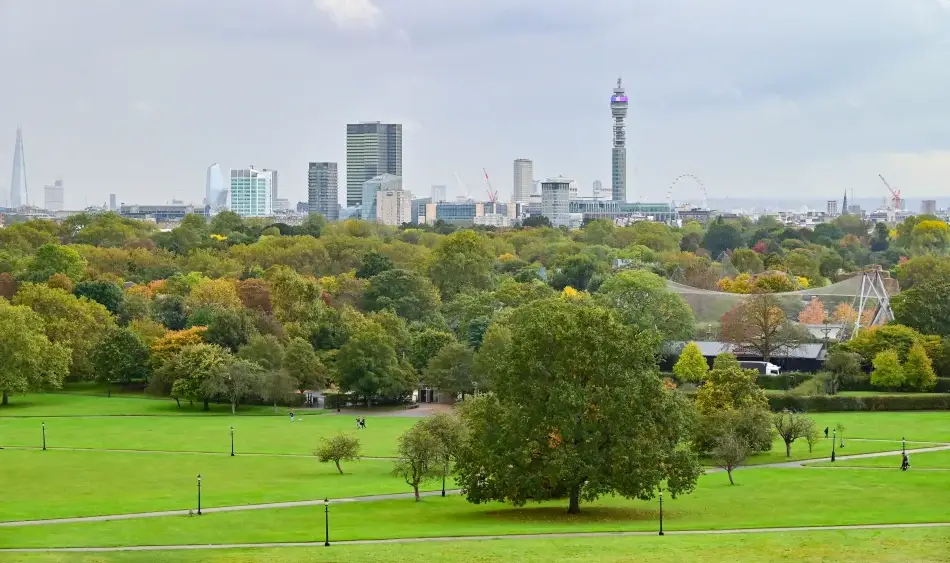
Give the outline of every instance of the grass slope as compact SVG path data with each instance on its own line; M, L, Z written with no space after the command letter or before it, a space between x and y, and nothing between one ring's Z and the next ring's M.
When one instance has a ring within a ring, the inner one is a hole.
M724 473L705 475L695 493L664 503L665 527L670 530L929 522L946 521L950 510L950 473L928 472L897 473L859 470L756 469L736 472L737 486L730 486ZM609 497L583 506L581 516L566 515L566 502L533 504L520 509L501 504L473 505L459 497L433 498L417 503L406 500L331 505L331 540L562 532L656 530L658 517L657 502L631 501ZM148 519L8 528L0 528L0 546L23 547L200 544L241 542L310 541L322 539L323 517L322 506Z
M848 460L840 460L833 464L829 462L809 464L809 466L822 467L836 466L841 467L859 467L882 468L890 468L897 471L901 463L901 457L898 453L894 455L883 457ZM945 469L950 470L950 451L938 451L936 452L916 453L910 454L911 469Z
M732 536L687 536L521 540L464 541L433 544L417 544L242 550L172 551L137 553L53 554L0 554L0 563L151 563L311 563L374 563L382 560L391 563L417 563L421 561L436 563L506 563L516 561L523 563L548 563L555 561L566 563L622 563L634 561L642 563L677 563L685 561L701 561L705 563L759 563L763 561L793 561L799 563L823 563L845 559L870 563L905 563L911 559L917 563L947 562L950 551L950 528L868 531L832 531Z

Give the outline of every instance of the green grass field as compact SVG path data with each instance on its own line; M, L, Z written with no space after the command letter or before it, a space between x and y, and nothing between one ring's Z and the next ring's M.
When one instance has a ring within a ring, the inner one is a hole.
M950 508L950 473L804 469L750 469L735 472L736 486L729 485L725 473L703 476L695 493L664 502L665 527L670 530L691 530L766 527L931 522L946 521ZM597 531L633 531L657 529L658 501L645 502L609 497L582 506L582 515L567 515L565 501L531 504L521 509L498 503L474 505L457 496L448 498L430 497L419 503L408 500L334 504L330 507L331 537L340 540ZM321 506L235 512L86 523L0 528L0 545L15 547L149 545L309 541L322 538L324 512Z
M148 397L138 394L116 394L111 397L83 393L79 392L17 395L10 398L10 404L0 408L0 417L115 416L129 415L162 416L196 415L206 417L217 415L230 415L230 405L218 404L211 404L209 412L203 412L201 404L190 404L184 400L179 408L174 400L166 398ZM241 415L274 415L273 407L253 406L240 406L237 413ZM286 408L280 408L278 414L284 415L288 412Z
M834 464L829 462L809 464L809 466L824 467L830 466L851 467L892 468L896 471L901 465L901 457L898 452L892 456L838 461ZM950 470L950 450L936 452L914 453L910 455L911 469L943 469Z
M50 554L0 554L0 563L176 563L373 563L381 561L392 563L418 563L422 561L434 563L548 563L555 561L562 563L678 563L688 561L700 561L704 563L756 563L767 562L823 563L846 560L885 563L930 563L947 562L950 551L950 528L866 531L833 531L725 536L606 537L569 539L502 540L441 542L437 544L358 545L346 546L241 550L162 551L139 553Z

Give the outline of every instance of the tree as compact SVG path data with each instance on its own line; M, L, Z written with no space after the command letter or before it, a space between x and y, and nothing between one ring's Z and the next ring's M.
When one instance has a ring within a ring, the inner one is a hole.
M188 321L188 316L185 306L184 298L178 295L160 295L155 297L154 306L154 316L156 320L160 322L168 329L174 331L182 330L186 328Z
M0 272L0 297L4 298L8 300L12 300L17 290L17 282L10 272Z
M0 403L3 407L8 404L9 395L34 391L59 388L68 373L70 358L70 350L63 345L51 342L45 334L43 318L28 307L12 305L0 298L0 359Z
M902 367L899 360L898 353L892 350L885 350L875 355L872 363L873 369L871 376L871 384L876 387L891 389L898 389L905 383L905 379Z
M916 343L922 343L923 339L922 335L912 328L897 324L889 324L861 329L853 339L840 346L845 350L855 352L861 355L866 363L870 363L882 351L892 350L896 352L900 361L904 361L911 347Z
M810 434L815 426L814 421L801 414L786 409L773 415L773 423L777 433L782 439L786 448L786 456L791 458L791 445L796 439L806 437Z
M264 370L271 371L281 369L284 358L284 349L277 337L273 335L266 335L254 334L249 340L247 344L241 347L238 351L238 357L259 364Z
M341 475L343 471L340 465L341 461L354 461L359 459L361 447L359 439L353 436L342 433L329 438L324 438L314 454L321 463L327 463L332 461Z
M918 342L913 345L910 349L903 367L903 371L906 385L913 389L921 391L930 391L936 384L936 376L933 369L932 362L922 344Z
M691 339L695 329L695 321L692 311L683 298L669 290L664 279L653 273L640 270L622 272L607 279L598 290L597 297L604 304L616 310L619 317L624 323L642 330L657 330L662 341L679 341Z
M701 246L707 250L712 257L717 257L724 252L737 249L746 246L743 237L739 228L732 223L724 221L721 217L719 217L710 224L707 231L702 240Z
M769 294L755 294L735 306L724 315L721 321L719 339L736 347L750 349L761 355L764 361L769 361L771 357L783 348L795 348L807 338L801 330L789 322L780 306L777 298Z
M893 297L891 301L896 323L913 328L922 333L950 336L950 277L938 280L931 280L917 284Z
M945 222L938 220L922 220L913 227L911 234L911 240L910 247L916 254L945 255L950 247L950 227Z
M84 298L78 298L59 289L54 289L42 284L24 284L16 294L13 303L30 307L43 318L45 333L51 342L58 343L71 350L70 375L83 379L91 379L94 374L90 357L93 350L101 338L107 331L115 326L115 321L107 309L100 304Z
M101 304L114 315L118 314L124 298L121 288L116 284L112 282L103 280L95 281L83 281L76 284L73 293L78 297L84 297Z
M116 381L128 381L148 379L149 350L134 331L124 327L115 327L106 332L100 343L93 349L91 358L97 379L109 383Z
M701 470L696 459L686 446L693 411L683 397L663 386L653 359L658 343L650 333L639 333L621 323L609 310L584 299L554 297L533 302L515 309L488 329L478 362L489 385L504 392L479 396L463 404L462 415L468 436L456 462L459 483L466 492L468 502L509 501L521 507L529 500L569 497L569 513L579 513L581 500L593 500L604 494L614 493L629 498L651 499L662 481L674 496L691 491Z
M380 328L371 326L355 333L339 351L336 361L340 387L343 391L356 392L366 400L367 407L372 406L372 400L376 397L400 397L409 392L416 383L396 356L395 341Z
M242 359L229 358L229 359L215 366L201 383L201 392L203 397L212 397L220 395L227 398L231 406L231 413L235 415L238 404L247 397L260 393L265 377L264 369L257 363Z
M234 352L248 343L255 330L253 321L244 309L219 309L214 311L204 335L206 342L220 346Z
M238 309L244 306L239 296L233 280L223 279L205 279L201 280L194 286L186 299L186 304L193 308L211 308Z
M699 347L695 342L689 342L683 349L678 359L673 368L673 372L679 381L685 382L698 383L704 380L708 371L708 364Z
M424 373L424 381L428 387L445 391L450 391L463 397L466 393L470 394L474 392L475 386L473 375L474 352L467 346L457 343L451 343L442 348L430 361Z
M820 325L824 323L827 318L827 315L822 302L818 297L813 297L799 313L798 318L798 322L803 324Z
M323 215L316 213L310 213L299 226L294 229L295 234L302 235L306 235L319 238L326 227L327 222Z
M85 273L87 262L74 248L52 244L44 244L38 248L33 256L28 262L21 278L25 281L39 283L46 282L53 275L59 273L64 274L74 282L79 281Z
M168 360L157 373L157 379L166 383L171 383L171 395L177 399L182 398L195 401L203 401L204 410L208 411L211 394L205 382L218 374L219 369L228 365L233 360L227 351L217 346L209 344L196 344L184 348Z
M465 438L466 429L460 418L453 414L439 413L431 417L424 419L421 423L438 442L442 453L442 469L441 473L444 487L445 480L449 474L452 461L457 458Z
M543 215L532 215L524 219L523 219L521 223L523 227L552 227L552 225L549 218Z
M550 284L559 291L569 286L579 291L590 290L596 290L607 270L607 264L588 254L577 254L566 257L555 264L555 271Z
M835 347L828 355L824 365L829 375L829 387L826 391L832 395L837 394L842 382L852 380L861 375L861 367L862 359L860 355Z
M399 269L390 269L379 274L371 279L364 295L364 303L367 311L378 311L386 309L391 309L398 315L410 321L424 318L436 312L440 304L439 293L428 279L418 273Z
M398 458L394 461L393 474L404 479L406 483L412 487L416 502L420 502L419 487L422 483L440 478L443 474L443 463L446 453L438 438L431 432L429 428L421 423L417 423L399 437L397 450Z
M250 309L260 311L269 315L272 311L270 287L266 280L253 278L236 282L236 290L241 301L244 307Z
M490 289L494 282L493 277L494 254L486 241L472 230L462 230L451 234L441 240L433 250L430 258L429 275L433 282L439 289L443 298L447 300L464 291Z
M360 279L370 279L384 272L395 269L392 259L376 251L372 251L363 256L359 267L356 272L356 277Z
M734 268L740 273L755 274L761 273L764 269L764 264L760 255L752 249L740 248L733 251L729 258Z
M157 371L162 370L163 366L186 347L204 343L204 339L205 327L193 327L186 330L176 331L169 331L158 337L152 344L150 348L150 360L153 371Z
M450 333L445 331L432 328L426 328L412 334L409 355L409 359L414 368L421 372L425 369L431 359L436 356L440 350L449 344L456 342L455 337Z
M730 484L734 486L733 471L744 463L751 453L751 449L747 440L737 426L731 426L724 429L716 436L712 454L716 462L717 466L726 471Z
M897 277L902 291L906 291L921 283L929 281L937 281L950 279L950 257L940 256L917 256L897 266Z
M323 389L329 382L329 375L327 369L318 357L310 343L301 338L292 338L285 345L283 368L284 372L295 380L302 389Z
M49 287L62 290L68 293L73 293L75 285L73 280L66 275L61 273L57 273L52 275L46 283Z

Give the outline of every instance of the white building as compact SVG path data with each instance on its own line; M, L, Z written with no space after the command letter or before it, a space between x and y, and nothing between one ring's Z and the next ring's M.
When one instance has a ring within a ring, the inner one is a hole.
M437 203L447 201L447 186L443 185L431 185L431 203Z
M553 227L563 226L570 227L571 223L570 207L572 180L561 177L547 179L541 183L542 192L541 197L541 214L549 219Z
M377 218L376 206L377 202L377 192L384 191L402 191L402 177L391 174L384 174L375 177L363 183L363 189L361 201L361 218L368 221L375 221Z
M533 175L533 162L528 159L515 159L513 165L513 201L517 203L527 203L529 198L533 191L534 186Z
M230 169L230 185L229 210L243 217L267 217L273 215L273 177L272 172L259 171L251 167L244 169Z
M411 196L409 192L401 189L397 190L376 191L376 223L391 226L398 226L402 224L411 222L411 209L412 205Z
M53 212L63 211L64 207L64 190L62 180L56 180L53 185L46 185L44 188L44 206L46 210Z
M489 213L483 215L474 217L473 222L474 225L482 226L501 227L511 227L511 218L507 215L496 213Z

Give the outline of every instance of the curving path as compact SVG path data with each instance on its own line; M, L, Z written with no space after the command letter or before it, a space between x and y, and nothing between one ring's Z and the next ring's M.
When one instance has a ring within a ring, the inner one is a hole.
M104 547L44 548L0 548L0 553L79 553L102 552L144 552L174 550L243 549L297 547L324 547L324 542L285 542L230 544L206 544ZM656 536L657 532L637 531L639 532L588 532L466 536L450 536L365 540L351 540L332 542L331 546L394 544L469 541L531 539L552 539L614 537L637 537ZM665 531L664 535L718 535L829 531L870 530L950 527L950 522L936 522L932 523L850 525L844 526L811 526L793 527Z

